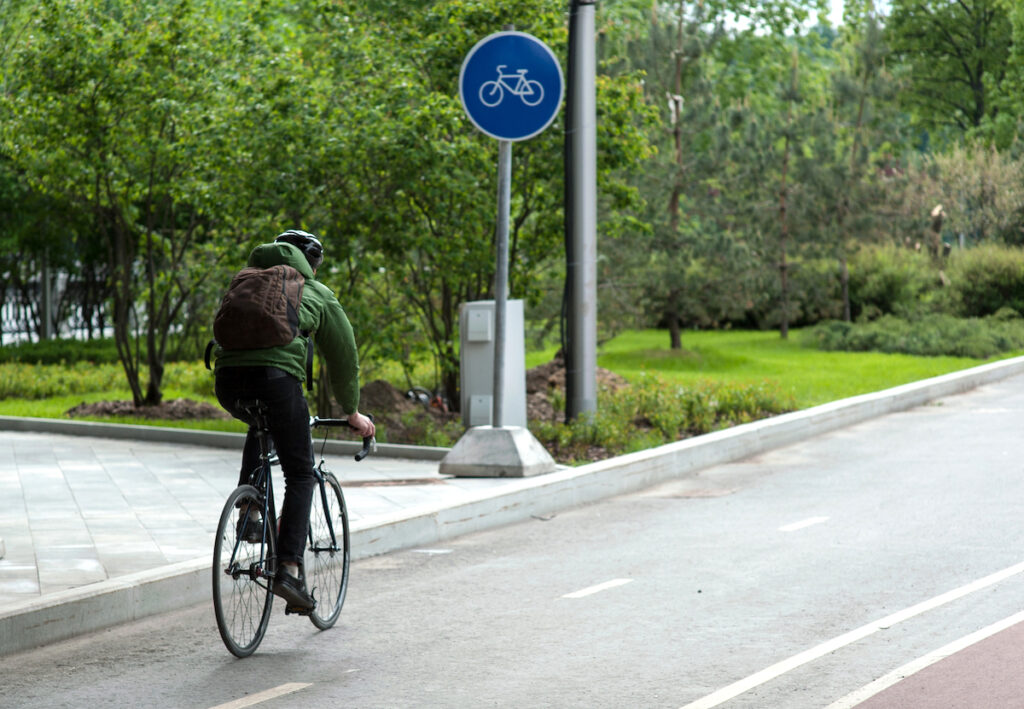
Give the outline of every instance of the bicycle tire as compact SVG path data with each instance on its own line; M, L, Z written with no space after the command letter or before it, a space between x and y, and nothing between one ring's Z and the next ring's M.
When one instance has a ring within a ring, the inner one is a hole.
M243 485L235 489L226 501L219 520L214 548L212 571L213 602L218 630L225 645L232 654L240 658L250 656L261 642L268 626L273 602L272 586L273 564L276 557L276 537L269 525L263 524L264 544L253 544L240 541L239 519L250 504L263 508L258 491L250 485Z
M323 488L317 488L310 514L309 533L304 560L307 588L317 601L315 609L310 613L310 620L319 629L326 630L335 624L342 608L347 590L350 560L349 522L345 500L340 484L332 474L325 472ZM329 518L332 524L330 528L326 523ZM331 534L332 527L334 534L333 544Z

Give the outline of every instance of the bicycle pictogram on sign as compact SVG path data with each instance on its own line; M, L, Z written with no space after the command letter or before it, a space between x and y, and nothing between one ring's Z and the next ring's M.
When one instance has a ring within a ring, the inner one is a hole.
M459 74L459 96L467 115L474 125L486 134L499 140L516 141L528 139L543 131L555 118L562 100L564 83L560 65L552 50L535 37L521 32L503 31L488 36L476 44L466 56Z
M520 98L526 106L536 106L543 100L544 94L543 86L539 81L527 79L526 75L529 69L519 69L512 73L501 73L508 66L503 64L496 67L497 79L484 82L480 88L479 95L481 103L488 108L496 107L503 101L506 91ZM515 83L508 83L511 79Z

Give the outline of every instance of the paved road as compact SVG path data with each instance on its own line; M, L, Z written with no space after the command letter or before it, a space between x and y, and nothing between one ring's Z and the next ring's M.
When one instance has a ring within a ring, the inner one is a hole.
M1024 441L1018 433L1024 408L1024 378L1019 377L900 414L895 414L639 493L421 549L395 553L354 563L350 594L338 628L320 634L303 620L277 614L256 657L237 661L222 648L206 605L4 658L0 671L3 707L107 706L214 707L260 692L280 693L263 706L454 707L772 707L1021 707L1024 688L1019 656L1024 602L1024 531L1019 502L1024 493Z

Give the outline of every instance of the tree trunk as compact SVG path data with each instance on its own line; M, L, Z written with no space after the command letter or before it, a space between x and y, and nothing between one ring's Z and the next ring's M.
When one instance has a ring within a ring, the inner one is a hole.
M670 336L670 349L675 351L682 349L681 338L681 322L677 307L673 306L669 307L666 313L666 317Z
M843 320L846 322L851 322L852 318L849 287L849 275L845 248L840 255L840 271L841 289L843 309Z

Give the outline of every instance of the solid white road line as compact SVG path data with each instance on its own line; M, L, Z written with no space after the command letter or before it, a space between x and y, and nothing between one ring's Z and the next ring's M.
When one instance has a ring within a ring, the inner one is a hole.
M562 598L576 599L591 595L599 592L630 583L633 579L616 579L599 584L571 593L563 595Z
M964 649L1004 630L1024 621L1024 612L1020 612L946 645L911 662L876 680L829 705L826 709L850 709L916 673Z
M829 517L814 517L780 527L778 531L787 532L795 531L828 521Z
M859 641L881 630L887 629L899 623L942 606L977 591L988 587L1024 572L1024 563L1020 563L928 600L863 626L782 661L748 677L738 681L683 707L683 709L710 709L828 654Z
M241 709L296 692L311 686L311 683L288 683L277 687L213 707L210 709Z

